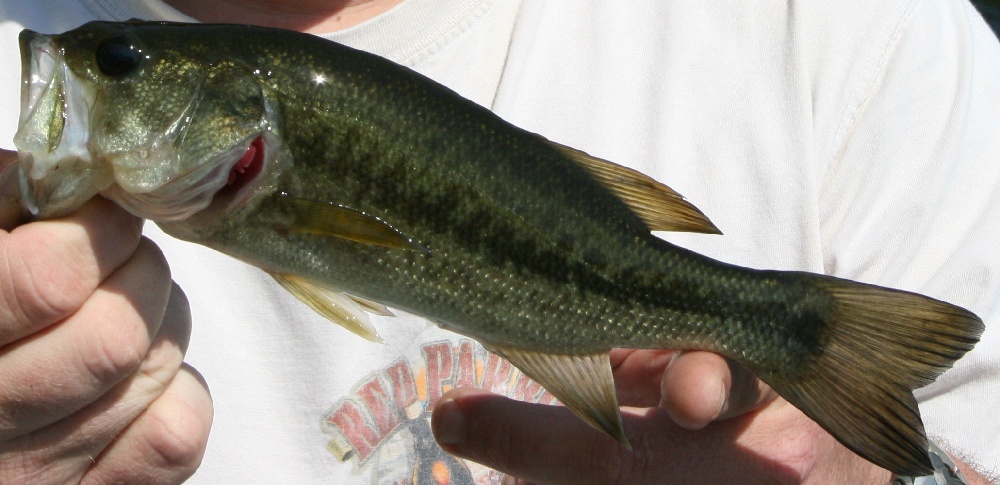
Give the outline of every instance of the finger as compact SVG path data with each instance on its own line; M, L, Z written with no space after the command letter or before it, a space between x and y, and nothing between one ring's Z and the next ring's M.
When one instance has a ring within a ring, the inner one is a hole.
M17 152L0 149L0 229L8 230L14 227L20 219L20 194L17 177Z
M80 481L84 484L128 483L157 484L179 484L192 475L200 464L205 451L213 417L213 405L206 383L198 372L185 364L162 395L107 448Z
M432 431L440 446L447 452L533 482L542 483L611 483L605 478L619 475L623 471L617 468L627 461L624 456L628 451L611 438L585 424L564 407L522 403L473 388L460 388L447 392L435 406L432 416ZM538 466L541 461L547 466Z
M77 312L61 323L9 346L0 355L0 366L4 371L0 376L0 442L31 432L78 411L139 369L164 316L171 287L168 268L162 254L150 241L143 239L132 258L108 278Z
M633 449L629 451L605 435L590 428L564 408L519 402L477 390L464 388L447 392L435 407L432 417L432 430L441 447L449 453L472 460L527 482L551 485L578 484L745 483L827 483L840 481L846 483L878 483L876 476L884 480L884 473L847 450L814 422L783 400L776 400L752 413L713 423L700 431L681 428L660 407L645 410L623 409L623 424Z
M142 222L103 198L96 198L86 204L76 213L68 217L24 225L9 233L0 233L0 347L36 332L65 318L79 308L101 282L132 255L140 239Z
M94 462L96 457L131 423L164 393L180 369L190 336L191 327L187 301L178 289L171 297L170 311L166 315L160 329L137 371L95 401L74 414L35 432L11 441L3 446L4 456L0 454L0 463L18 462L22 471L39 474L51 483L66 482L76 483ZM4 476L0 473L0 483L20 481L24 476ZM7 473L17 472L8 468Z
M661 383L665 369L676 353L675 351L659 350L613 349L610 354L610 360L614 376L618 401L621 405L637 407L657 407L661 401Z
M711 422L744 414L774 399L777 395L746 369L715 353L700 351L678 353L667 367L663 375L660 406L665 409L675 422L687 429L701 429Z

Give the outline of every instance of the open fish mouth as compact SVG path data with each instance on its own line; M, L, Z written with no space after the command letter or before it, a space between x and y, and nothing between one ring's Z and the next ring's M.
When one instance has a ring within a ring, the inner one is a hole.
M87 83L81 82L65 64L62 51L53 41L53 37L24 30L20 37L22 69L21 107L18 130L14 138L20 159L20 181L23 205L33 216L52 217L72 212L107 185L110 178L106 167L94 165L89 149L90 115L97 94Z

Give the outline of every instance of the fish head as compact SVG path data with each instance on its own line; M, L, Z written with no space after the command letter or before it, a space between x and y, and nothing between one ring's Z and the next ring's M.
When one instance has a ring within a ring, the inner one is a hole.
M94 22L60 35L45 35L26 30L20 34L22 61L22 95L19 128L14 140L19 153L22 205L36 218L49 218L69 214L97 193L111 199L138 216L160 222L180 221L208 208L231 213L264 188L267 171L281 143L275 129L273 103L259 69L215 51L210 40L202 40L164 24L139 22L117 23Z

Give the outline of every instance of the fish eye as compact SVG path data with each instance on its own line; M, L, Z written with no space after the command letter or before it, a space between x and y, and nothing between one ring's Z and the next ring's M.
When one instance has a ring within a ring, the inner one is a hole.
M96 58L97 64L102 73L115 77L119 77L129 73L139 65L142 59L140 51L134 40L125 35L116 35L103 40L96 49Z

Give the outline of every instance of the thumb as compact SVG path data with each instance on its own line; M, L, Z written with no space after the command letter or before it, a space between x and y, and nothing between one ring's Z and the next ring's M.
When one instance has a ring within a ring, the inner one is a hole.
M702 351L690 351L677 353L664 372L661 384L661 407L665 409L672 419L682 427L693 430L703 428L711 422L739 416L759 408L773 401L778 396L771 388L757 378L746 368L715 353Z

